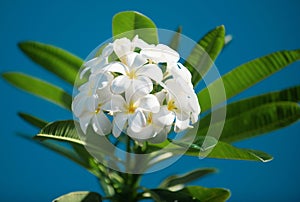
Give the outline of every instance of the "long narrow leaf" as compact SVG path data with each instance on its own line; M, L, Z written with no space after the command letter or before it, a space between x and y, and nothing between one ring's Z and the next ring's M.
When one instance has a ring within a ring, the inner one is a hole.
M72 192L59 197L53 200L53 202L101 202L102 200L102 196L99 194L95 192L85 191L79 191L77 192Z
M158 42L158 38L157 33L156 26L152 20L146 16L142 14L135 11L126 11L118 13L113 17L112 24L112 30L114 38L118 38L125 37L125 36L130 39L131 39L137 35L142 39L147 42L153 44L157 44Z
M213 107L211 104L210 96L210 92L216 93L219 89L217 88L223 83L225 88L226 94L226 99L228 99L248 88L271 75L287 66L292 63L300 59L300 50L294 50L290 51L282 51L276 52L260 58L255 59L240 66L231 71L212 83L206 88L199 92L198 95L199 100L202 110L205 111ZM225 101L223 96L217 97L214 101L214 105Z
M176 31L176 32L171 40L170 45L171 48L175 50L176 50L178 49L181 37L182 28L183 27L179 26Z
M18 114L23 120L32 125L40 129L43 128L46 124L47 126L47 122L41 119L29 114L21 112L18 113Z
M230 197L230 193L228 190L220 188L208 188L197 186L188 186L181 190L177 191L172 191L164 189L153 189L148 192L152 195L152 193L156 195L156 200L154 201L161 201L161 202L165 201L169 202L173 201L200 202L220 202L225 201Z
M208 147L208 149L203 150L203 141L194 141L196 142L191 145L186 145L186 147L184 142L183 141L181 145L178 144L172 148L169 147L168 152L171 152L175 154L173 155L180 154L181 154L183 150L179 147L183 147L186 151L187 148L187 150L185 154L191 156L202 158L206 157L211 158L223 159L240 160L258 161L265 162L269 161L273 159L272 156L269 155L261 151L245 149L235 147L225 142L219 141L215 143L214 147ZM148 144L147 151L149 152L153 152L161 149L167 147L165 146L169 144L168 140L163 143L159 144Z
M192 75L192 81L193 85L195 85L202 79L209 69L213 64L213 63L221 51L224 45L225 41L225 30L224 26L219 26L205 35L201 40L199 40L197 45L196 45L187 59L184 65L191 71Z
M298 102L300 101L300 86L296 86L289 88L279 91L272 92L252 97L231 103L221 108L216 110L215 113L219 113L217 112L226 108L226 119L228 119L232 117L246 112L247 111L252 110L265 104L269 104L269 103L285 101ZM209 114L202 118L200 122L200 128L204 128L209 126L211 119L211 113L209 113Z
M71 107L72 97L62 89L44 81L28 75L22 73L14 72L3 73L2 75L4 79L16 87L27 92L42 98L66 109L71 110Z
M207 175L212 173L216 172L216 170L211 168L201 168L187 173L187 174L180 176L174 175L167 178L161 183L159 187L164 188L170 187L191 182Z
M220 140L227 142L231 142L238 141L264 134L272 131L289 125L300 119L300 107L298 103L290 102L276 102L267 104L254 108L243 111L245 112L237 113L233 112L227 118L221 135ZM207 128L200 128L196 134L202 136L207 133ZM212 123L211 127L218 127L220 122Z
M80 58L60 48L54 46L33 41L26 41L18 44L20 49L33 61L40 65L49 71L53 73L69 83L73 85L75 81L78 72L83 62Z
M50 123L43 128L42 127L41 131L33 138L42 140L47 138L56 140L61 141L78 144L79 145L85 145L85 144L80 138L76 130L76 128L73 120L66 120L64 121L58 121Z

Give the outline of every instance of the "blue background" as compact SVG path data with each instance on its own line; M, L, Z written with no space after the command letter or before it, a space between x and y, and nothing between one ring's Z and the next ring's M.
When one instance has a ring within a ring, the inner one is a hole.
M221 24L225 25L228 33L232 34L234 38L233 42L226 48L216 63L222 75L236 66L247 61L277 50L300 48L300 2L296 0L238 1L198 1L186 0L178 2L169 0L156 0L150 1L134 0L96 1L88 0L75 2L71 1L6 0L0 2L0 42L1 46L0 63L1 72L8 71L22 71L51 81L71 91L72 89L57 78L31 62L19 51L16 45L20 40L34 40L52 44L68 50L83 58L100 43L111 36L111 18L115 13L125 10L137 10L152 18L159 28L175 30L178 25L183 25L183 33L196 41L212 28ZM96 179L82 168L56 154L37 145L16 136L15 132L24 132L30 134L34 134L38 131L24 122L15 115L19 110L36 115L48 120L67 119L72 117L69 113L51 104L15 89L1 79L1 112L0 121L1 125L0 148L1 157L0 178L0 201L49 201L58 196L71 191L86 190L100 191ZM217 167L220 172L193 183L210 187L227 187L233 192L230 201L295 201L300 200L299 190L300 182L299 143L300 139L299 135L300 123L296 123L289 127L264 136L238 143L237 146L259 149L271 154L275 157L273 161L268 163L218 160L211 159L199 160L195 158L183 158L167 169L145 176L143 183L151 187L156 186L161 179L168 174L180 173L200 167ZM273 90L282 89L299 83L299 70L300 62L292 65L268 79L234 98L233 100Z

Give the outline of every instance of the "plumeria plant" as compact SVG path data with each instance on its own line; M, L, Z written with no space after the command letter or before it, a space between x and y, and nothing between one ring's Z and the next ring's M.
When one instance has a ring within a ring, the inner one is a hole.
M221 77L213 62L230 40L230 36L226 36L224 26L217 27L209 32L197 42L192 43L190 39L181 34L181 27L175 32L158 29L150 19L142 14L132 11L126 11L114 15L112 23L113 37L99 46L84 60L54 46L32 41L26 41L19 44L20 49L32 60L56 75L74 87L73 96L57 86L37 78L17 72L2 73L4 79L18 88L51 102L72 112L74 119L70 120L48 122L29 114L20 112L19 117L40 130L34 137L25 136L81 165L98 178L104 195L87 191L73 192L54 199L54 201L125 201L138 201L148 199L156 201L226 201L230 196L229 190L222 188L207 188L200 186L189 186L188 183L216 171L210 168L197 168L189 173L171 176L163 180L158 188L149 188L139 185L144 173L154 172L167 167L183 155L194 156L196 161L203 157L237 160L248 160L264 162L272 160L270 155L261 151L234 147L232 143L267 133L298 121L300 114L299 100L300 96L300 86L293 87L252 97L227 104L226 100L232 97L292 63L300 59L300 50L289 50L279 51L251 61L241 65ZM163 41L161 35L171 36L169 41ZM201 81L205 81L206 87L199 91ZM214 81L208 82L207 76ZM192 51L185 51L190 47Z

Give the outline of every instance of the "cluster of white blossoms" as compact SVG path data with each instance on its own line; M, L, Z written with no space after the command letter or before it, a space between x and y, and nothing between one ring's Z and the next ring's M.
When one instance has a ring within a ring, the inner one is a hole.
M102 51L101 55L85 63L83 71L81 73L81 77L90 72L88 81L79 87L79 92L75 97L72 104L72 109L74 114L79 120L82 131L86 134L89 124L94 131L100 135L106 135L112 133L115 137L119 137L122 132L128 135L132 138L138 141L143 141L160 142L165 140L172 127L176 133L191 127L198 119L200 108L197 97L193 89L190 71L179 62L180 57L178 53L169 47L163 44L151 45L136 36L132 41L127 38L116 39L113 43L109 43ZM110 61L113 56L118 58L114 61Z

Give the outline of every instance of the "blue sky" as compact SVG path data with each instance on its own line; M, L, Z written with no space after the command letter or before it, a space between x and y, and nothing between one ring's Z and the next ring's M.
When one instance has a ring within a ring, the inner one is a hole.
M135 10L143 13L151 18L159 28L174 30L180 24L183 28L183 33L192 39L197 40L211 29L219 25L224 24L228 33L233 35L234 40L223 52L216 62L221 74L226 73L238 65L255 58L279 50L300 48L300 17L299 10L300 4L298 0L232 1L200 1L186 0L181 2L168 0L162 1L155 0L151 1L131 0L101 2L90 0L74 2L69 0L65 1L7 0L0 2L0 41L1 47L0 64L1 72L10 71L20 71L49 80L69 91L73 90L57 78L31 62L18 50L16 43L25 40L33 40L56 45L84 58L97 46L103 41L111 37L111 18L117 12L127 10ZM98 184L95 178L85 170L60 156L37 145L16 136L15 132L24 132L32 135L37 133L36 129L28 125L18 118L16 113L20 111L31 113L49 121L67 119L72 117L69 113L53 105L24 93L8 85L1 78L1 126L2 130L0 143L1 161L0 200L5 201L49 201L58 196L71 191L86 190L99 191ZM194 183L210 187L225 187L231 189L232 193L231 201L264 201L268 200L283 201L298 201L300 197L298 189L300 182L299 172L300 168L298 143L300 139L299 134L300 122L288 127L264 136L238 143L237 146L262 150L274 156L274 161L267 163L236 161L230 161L210 159L200 160L193 158L183 158L167 169L145 176L143 184L153 187L164 177L168 174L180 173L200 167L218 167L219 172ZM294 85L299 84L299 72L300 61L269 78L232 99L234 100L269 91L281 89Z

